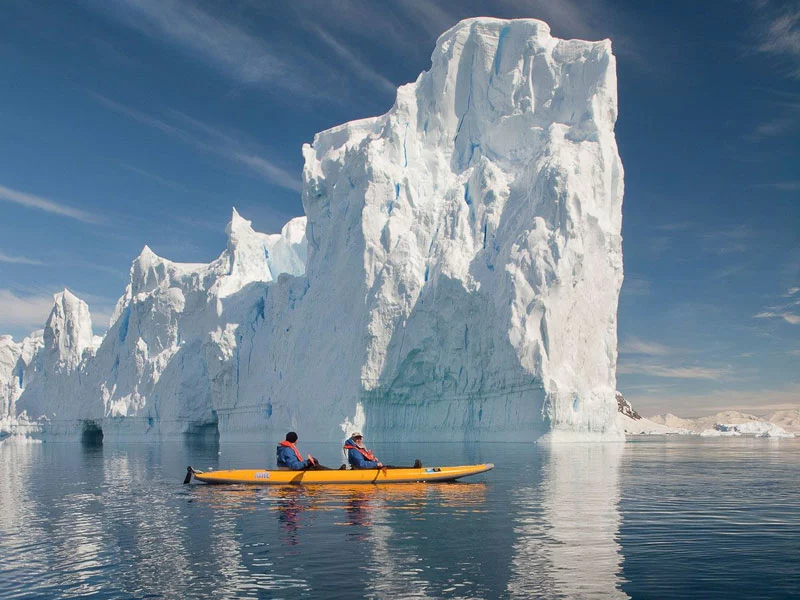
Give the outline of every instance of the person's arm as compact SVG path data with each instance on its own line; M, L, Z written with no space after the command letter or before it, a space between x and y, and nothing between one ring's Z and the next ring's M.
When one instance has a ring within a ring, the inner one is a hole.
M366 460L359 450L352 449L348 449L348 459L351 465L355 469L368 469L379 468L381 465L379 461L372 461Z
M352 449L348 449L348 460L354 469L361 469L370 468L368 462L358 450Z
M365 461L366 468L382 468L382 463L376 456L374 461L366 460Z

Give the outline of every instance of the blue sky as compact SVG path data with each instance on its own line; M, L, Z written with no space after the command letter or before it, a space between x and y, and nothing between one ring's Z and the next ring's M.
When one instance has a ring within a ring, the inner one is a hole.
M618 59L619 107L617 138L626 173L623 229L626 277L619 310L619 388L645 415L668 411L689 417L726 408L765 410L800 404L800 3L747 0L726 2L573 0L533 1L373 2L369 0L286 2L171 0L85 0L77 2L6 0L0 22L0 320L0 331L21 337L44 323L55 291L68 287L88 302L100 330L125 286L129 264L146 242L160 255L179 261L206 262L225 248L224 228L233 205L261 231L274 231L302 210L300 199L301 145L319 131L336 124L385 112L393 103L394 89L427 68L436 37L460 19L477 15L543 18L558 38L612 39Z

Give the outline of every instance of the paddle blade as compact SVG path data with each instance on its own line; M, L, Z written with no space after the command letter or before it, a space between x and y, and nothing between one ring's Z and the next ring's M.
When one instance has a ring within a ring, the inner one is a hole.
M190 465L187 469L187 471L183 484L189 484L191 480L192 476L194 472L193 468Z

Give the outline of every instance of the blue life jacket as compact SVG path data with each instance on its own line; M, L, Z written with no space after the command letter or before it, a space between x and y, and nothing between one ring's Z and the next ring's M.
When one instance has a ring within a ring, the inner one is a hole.
M308 459L300 461L294 448L290 446L279 445L276 450L277 458L277 466L287 468L291 470L303 470L309 466Z
M368 450L359 448L352 438L350 438L345 443L344 447L347 451L349 463L353 469L373 469L378 467L378 459Z

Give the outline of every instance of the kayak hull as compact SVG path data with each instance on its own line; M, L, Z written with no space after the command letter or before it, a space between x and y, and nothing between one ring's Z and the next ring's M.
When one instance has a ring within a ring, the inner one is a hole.
M292 485L343 484L371 484L425 482L446 482L492 470L495 465L488 463L475 465L411 468L349 470L305 470L301 471L281 470L224 470L208 472L192 471L194 478L202 482L210 484Z

